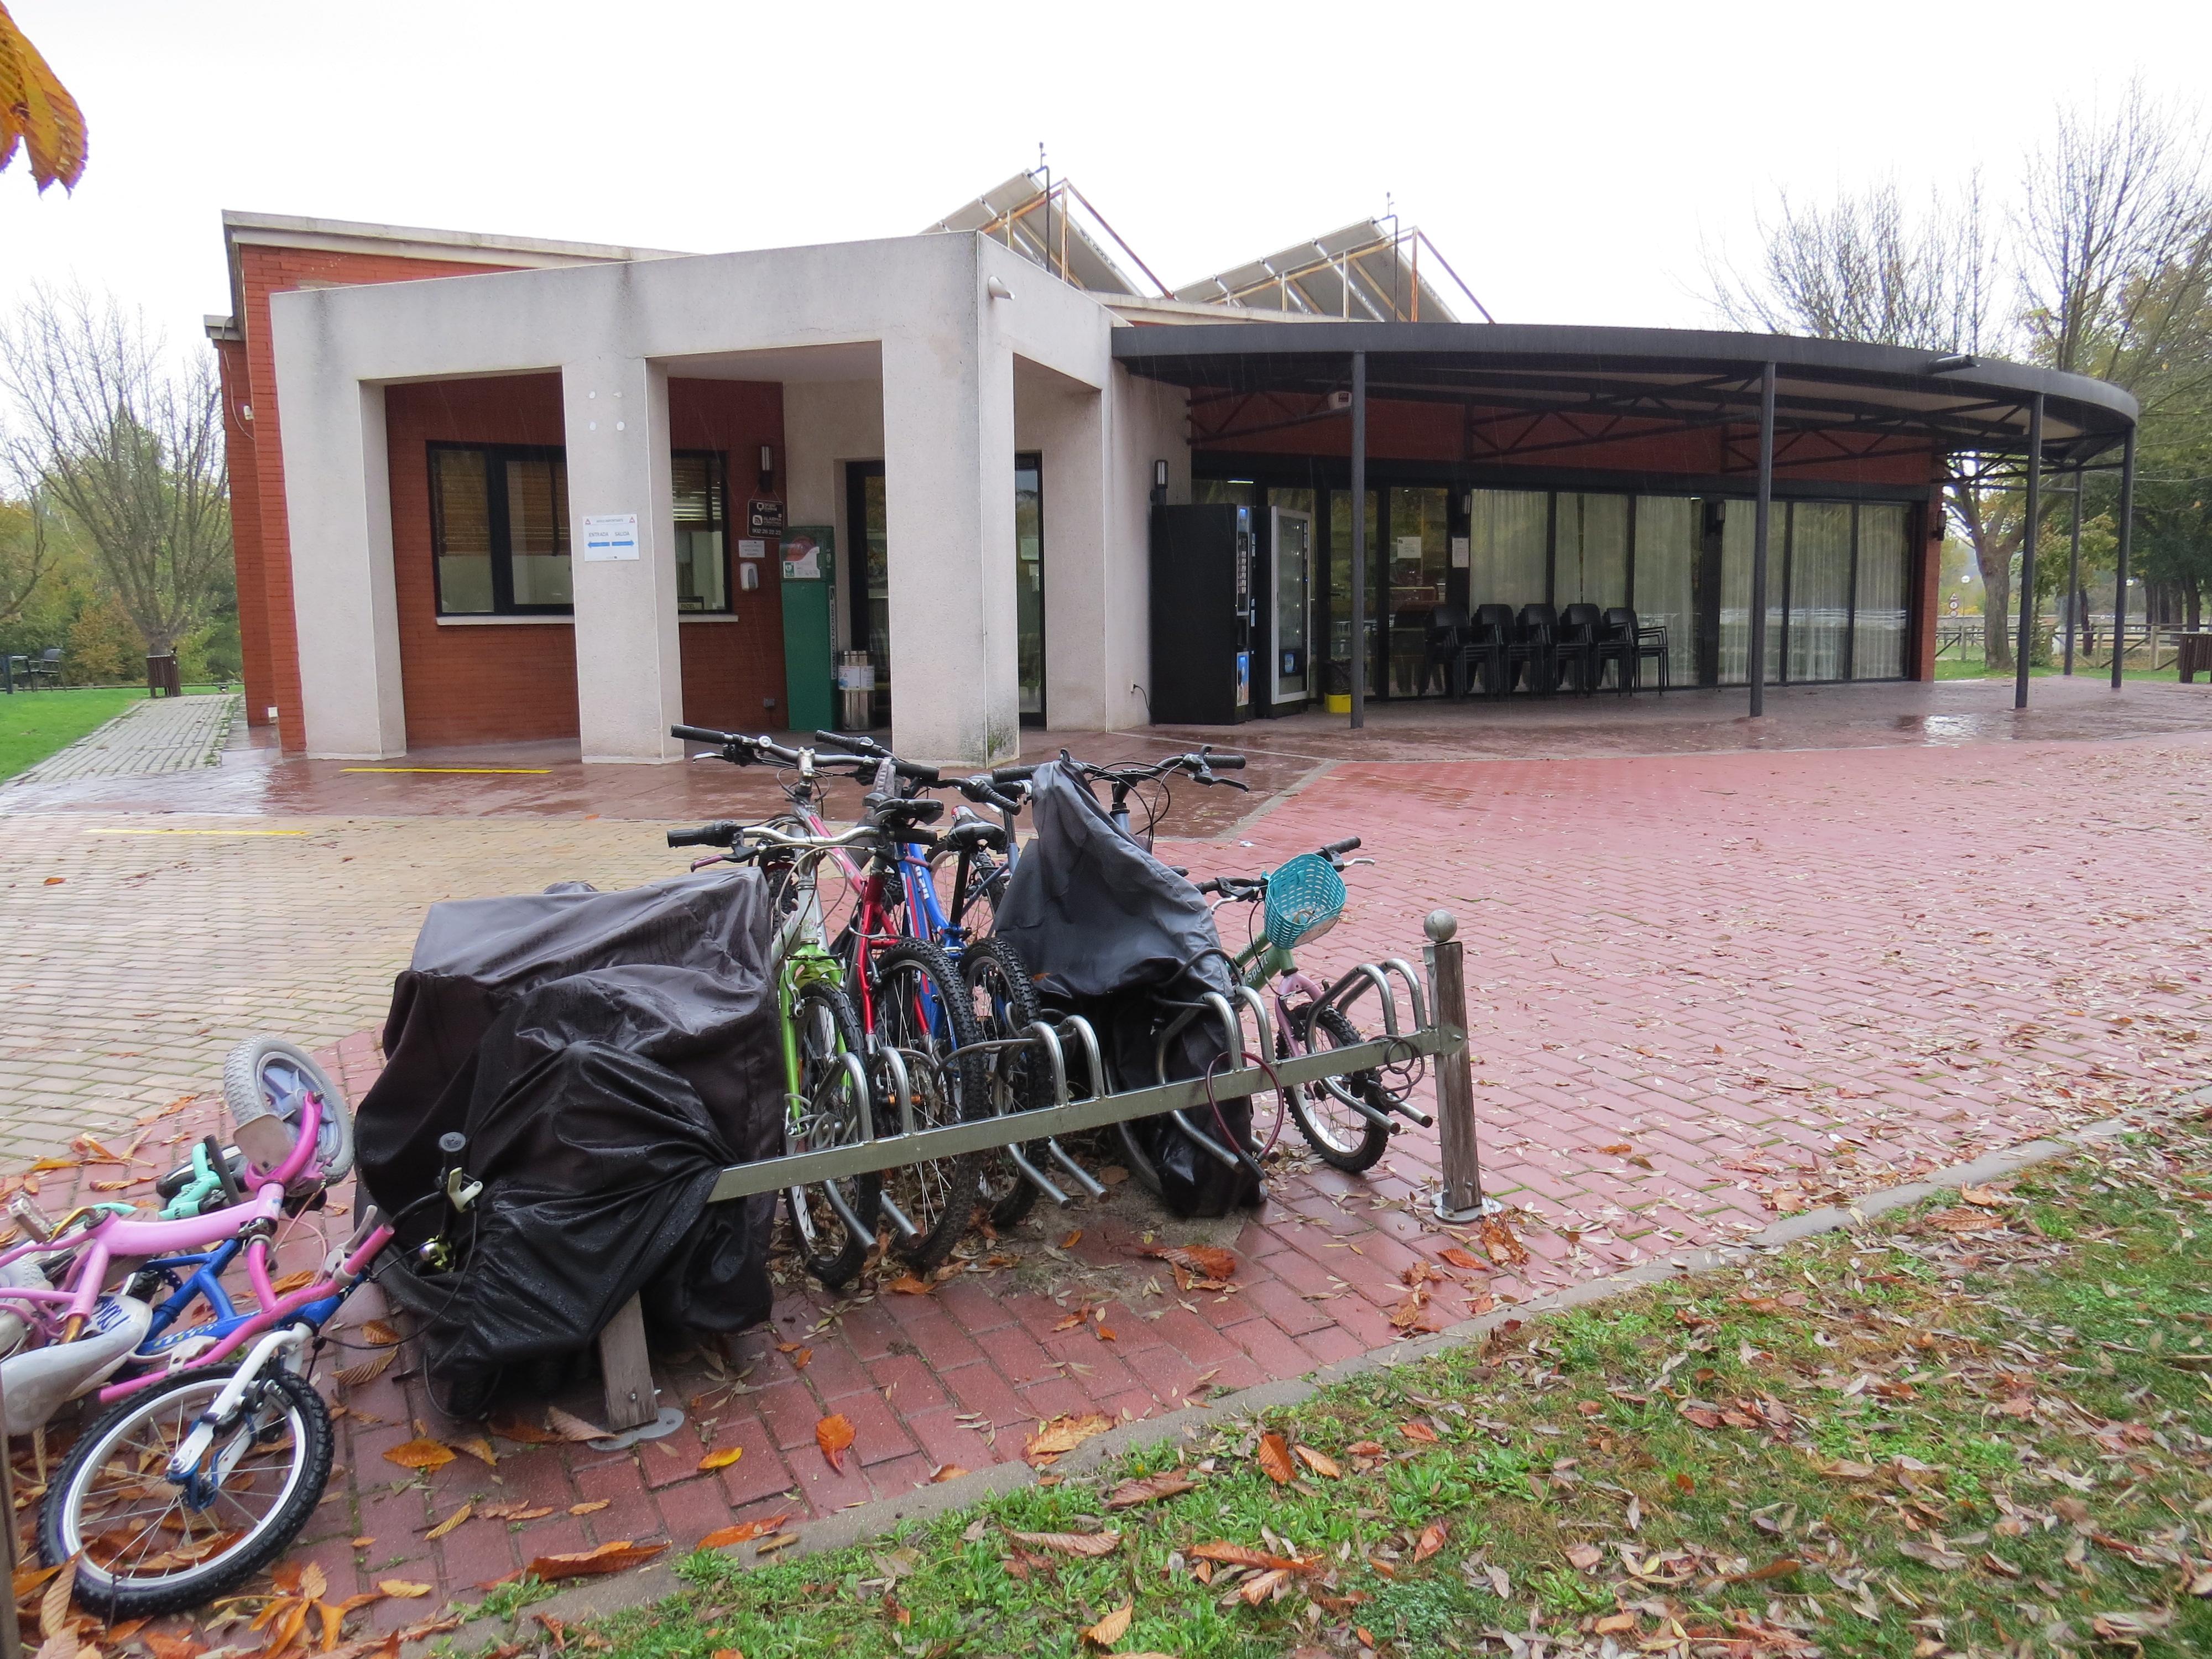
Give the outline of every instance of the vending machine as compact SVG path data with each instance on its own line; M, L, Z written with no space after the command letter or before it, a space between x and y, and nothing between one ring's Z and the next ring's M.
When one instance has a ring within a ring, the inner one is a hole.
M1151 714L1155 724L1229 725L1251 719L1254 710L1255 643L1259 635L1255 581L1255 514L1249 506L1212 505L1155 506L1151 525Z
M1267 609L1267 714L1273 717L1302 711L1315 696L1310 639L1314 562L1313 520L1310 514L1277 507L1269 509L1267 565L1272 599Z

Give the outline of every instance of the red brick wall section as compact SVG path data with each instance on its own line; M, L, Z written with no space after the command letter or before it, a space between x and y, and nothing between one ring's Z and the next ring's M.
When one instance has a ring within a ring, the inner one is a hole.
M483 273L495 266L241 244L239 248L244 313L236 319L245 337L247 402L252 409L251 471L258 496L258 515L240 488L239 448L232 447L234 525L250 514L258 518L258 551L261 642L246 644L249 660L256 652L264 654L268 691L254 698L256 714L272 703L278 708L281 743L289 751L304 748L290 553L269 304L271 293L310 285L344 285ZM241 632L250 624L244 590L249 573L241 561Z
M249 724L267 726L273 696L261 532L260 493L249 410L248 374L243 341L217 341L216 356L224 410L224 430L233 514L233 533L245 697Z
M732 527L727 535L735 620L679 623L685 722L726 730L782 728L785 694L779 562L773 543L761 562L760 588L750 593L738 587L740 564L735 544L743 533L745 503L759 492L758 453L763 443L771 446L780 469L784 457L781 384L672 379L668 391L672 448L714 450L725 453ZM775 494L782 493L780 471Z
M579 729L574 629L568 618L441 624L437 614L428 456L432 441L561 445L564 438L561 376L548 374L397 386L386 390L386 416L404 702L410 749L576 737Z

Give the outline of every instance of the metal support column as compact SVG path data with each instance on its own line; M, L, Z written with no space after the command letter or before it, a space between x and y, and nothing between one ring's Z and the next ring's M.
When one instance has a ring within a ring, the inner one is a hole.
M1777 378L1777 366L1770 362L1763 368L1758 464L1758 475L1750 601L1750 621L1748 650L1749 714L1753 719L1763 715L1768 580L1769 523L1771 505Z
M1456 921L1449 912L1439 908L1429 914L1424 924L1431 942L1424 950L1434 1006L1432 1016L1445 1040L1434 1060L1437 1084L1437 1123L1442 1164L1442 1185L1433 1206L1440 1220L1463 1224L1497 1212L1500 1206L1483 1196L1477 1133L1474 1114L1472 1068L1468 1044L1463 945L1455 939Z
M1366 685L1369 671L1366 630L1368 553L1364 508L1366 459L1366 360L1364 351L1352 355L1350 491L1350 519L1352 526L1350 726L1354 729L1364 727Z
M2030 402L2027 453L2028 470L2019 598L2020 609L2015 670L2015 709L2027 708L2031 653L2036 615L2035 568L2041 498L2042 447L2045 404L2043 392L2034 392Z
M2073 673L2078 618L2076 603L2080 590L2080 563L2084 471L2077 465L2074 494L2067 594L2065 606L2066 616L2063 674L2069 678Z
M2124 438L2118 515L2111 685L2115 690L2122 688L2126 617L2126 595L2131 547L2133 494L2136 452L2136 431L2131 425Z

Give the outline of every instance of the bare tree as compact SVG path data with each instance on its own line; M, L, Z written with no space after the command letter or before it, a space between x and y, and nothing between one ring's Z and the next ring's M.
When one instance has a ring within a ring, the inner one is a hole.
M9 442L12 464L67 511L89 543L102 577L153 653L167 653L207 617L232 552L219 392L210 362L198 355L181 372L172 368L140 314L82 291L39 289L0 337L0 387L11 395L21 422Z
M1801 209L1782 195L1774 217L1757 221L1762 251L1756 271L1747 277L1711 259L1709 276L1717 307L1735 325L1759 331L1898 344L1948 352L1984 349L2001 264L1984 218L1980 179L1976 173L1955 196L1931 193L1925 211L1916 216L1905 207L1893 181L1823 207Z
M1717 309L1737 327L1952 352L2001 351L2006 337L1998 301L2005 256L1989 225L1978 173L1955 193L1933 192L1918 213L1905 206L1893 181L1807 210L1781 198L1774 217L1759 217L1760 257L1749 274L1709 258L1708 278ZM1975 479L1977 457L1957 457L1946 484L1946 501L1974 553L1983 583L1985 662L2008 668L2013 656L2004 616L2012 588L2012 561L2021 542L2019 514L2005 512Z
M2139 83L2131 85L2109 118L2081 108L2061 111L2052 139L2030 157L2020 220L2018 281L2035 356L2056 368L2096 376L2136 392L2148 419L2174 400L2198 400L2212 385L2212 188L2206 177L2207 138L2195 113L2150 100Z

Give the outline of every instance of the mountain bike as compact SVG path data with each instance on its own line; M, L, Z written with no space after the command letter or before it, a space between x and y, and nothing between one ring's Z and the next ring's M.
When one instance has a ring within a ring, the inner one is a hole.
M1277 1056L1283 1058L1354 1046L1365 1040L1342 1010L1329 1001L1324 987L1297 969L1292 950L1317 940L1334 927L1346 900L1344 855L1362 845L1359 836L1351 836L1299 856L1256 878L1216 877L1195 884L1201 893L1218 896L1219 903L1241 902L1255 906L1249 942L1231 959L1241 984L1273 998ZM1379 1160L1402 1116L1428 1127L1434 1120L1409 1104L1402 1090L1391 1090L1377 1070L1368 1069L1282 1091L1302 1133L1322 1161L1349 1173L1362 1173Z
M773 856L764 866L778 882L778 909L797 915L819 948L838 963L856 1013L870 1074L878 1074L884 1120L907 1130L957 1122L990 1109L978 1031L960 975L940 945L907 923L909 849L933 849L939 838L921 826L943 815L943 803L900 793L898 762L789 749L765 739L677 726L675 736L715 744L716 753L737 764L769 763L798 772L799 783L787 787L801 834L775 825L755 826L750 840L769 852L809 847L837 853L853 900L843 925L830 936L817 894L800 903ZM894 1251L921 1270L940 1265L968 1224L980 1192L981 1153L903 1165L877 1178L873 1208L860 1218L891 1223ZM823 767L842 764L870 775L861 823L841 835L830 834L820 817L817 778ZM707 827L735 835L742 827L727 823ZM928 886L928 867L922 862L916 880Z
M784 1084L784 1152L788 1154L854 1145L874 1138L873 1108L861 1022L845 991L845 969L823 945L816 889L817 866L858 840L794 835L771 826L744 826L725 821L666 834L671 848L702 846L725 848L723 861L763 864L774 872L778 915L772 955ZM832 1291L841 1289L859 1273L873 1240L881 1198L879 1176L872 1173L787 1189L787 1209L804 1269Z
M994 809L1000 822L990 824L963 805L955 807L952 823L930 850L908 842L900 848L903 921L908 934L939 944L958 970L984 1049L981 1073L992 1109L1001 1116L1044 1105L1048 1091L1045 1069L1026 1034L1044 1018L1033 978L1014 946L990 933L991 919L1020 856L1016 823L1035 766L999 768L963 778L900 759L878 743L856 734L817 732L817 739L891 767L908 788L957 790L971 804ZM1064 1205L1071 1200L1040 1164L1047 1159L1092 1198L1106 1190L1051 1137L1042 1142L1011 1145L983 1160L979 1183L988 1220L994 1229L1011 1229L1026 1217L1041 1194ZM939 869L949 859L952 865L945 897L939 898Z

